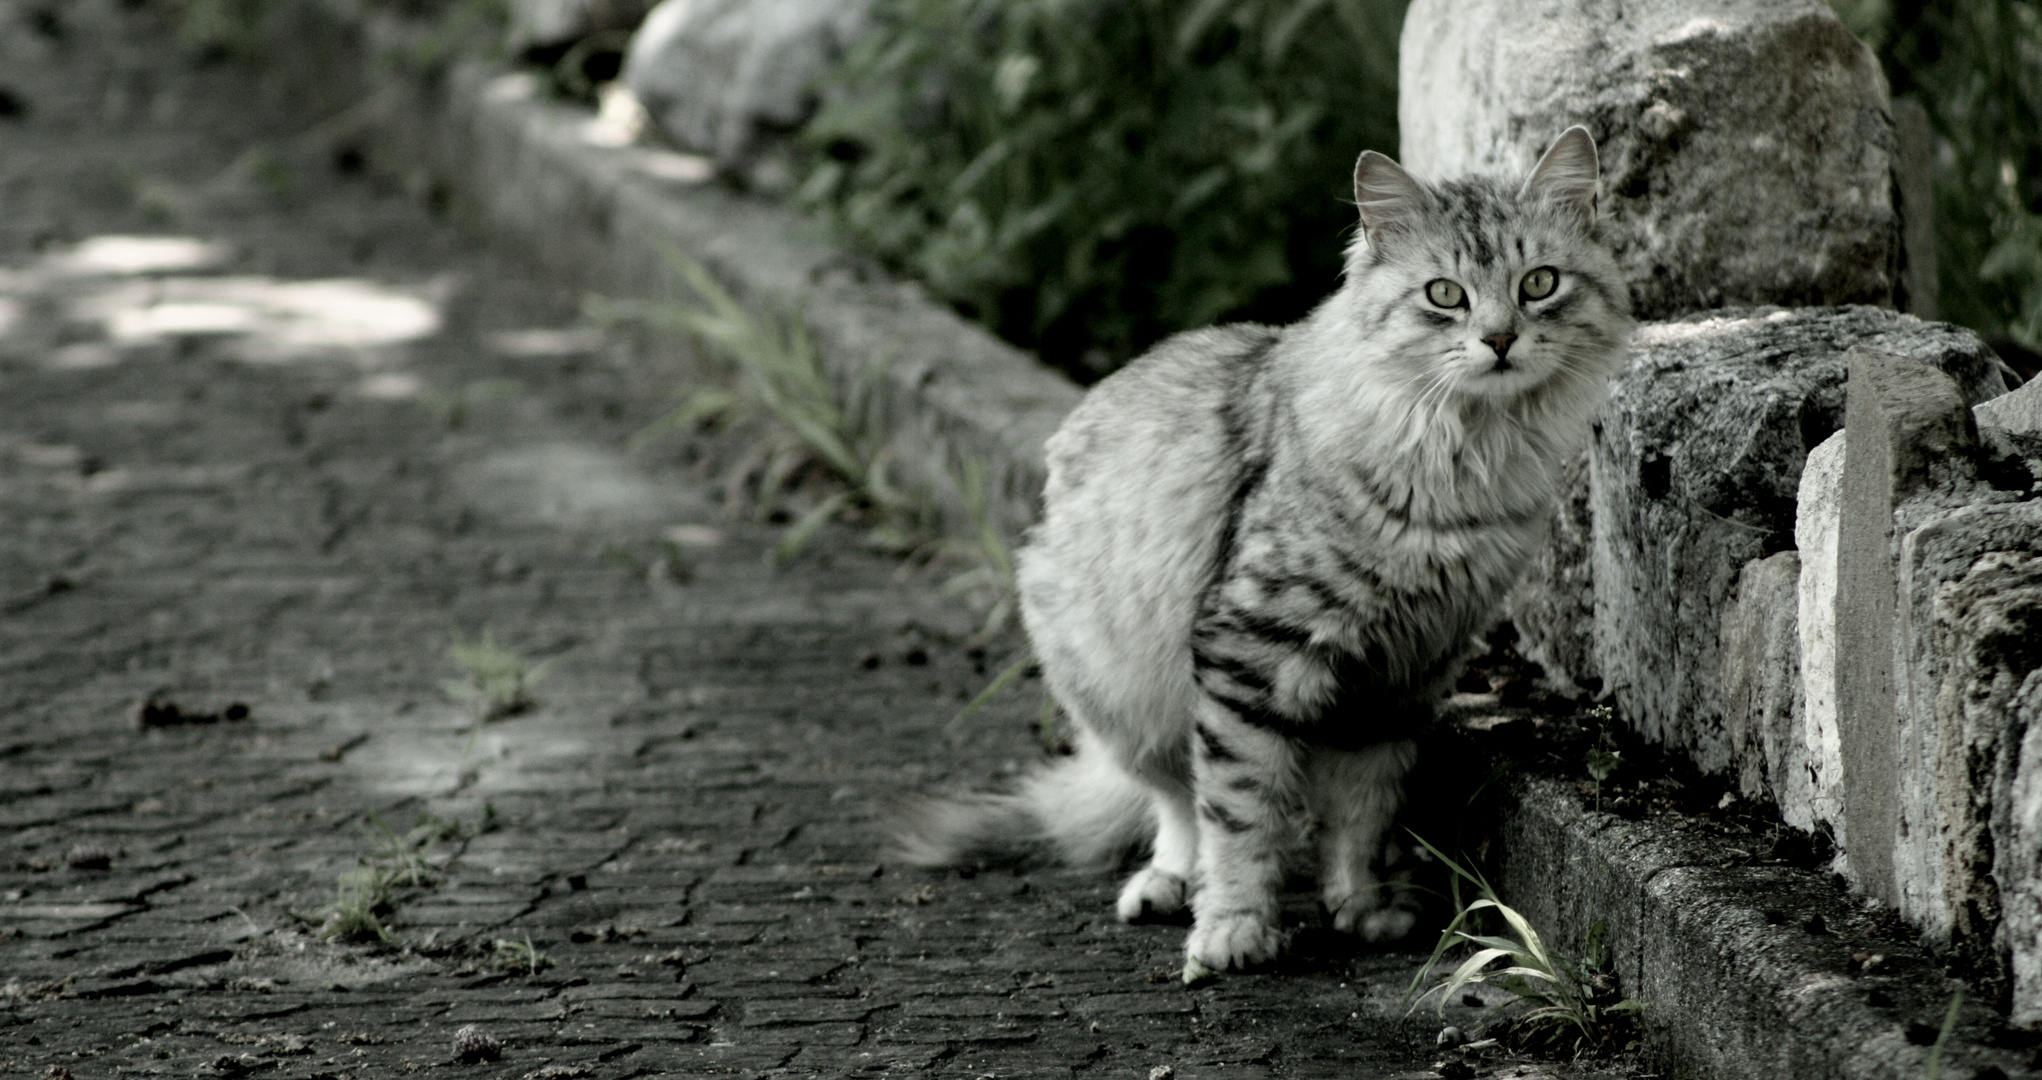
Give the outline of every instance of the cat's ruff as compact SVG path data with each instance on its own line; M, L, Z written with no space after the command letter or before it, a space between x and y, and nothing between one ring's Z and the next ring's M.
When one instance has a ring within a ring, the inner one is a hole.
M1218 970L1260 962L1281 947L1277 900L1283 854L1302 834L1314 836L1324 905L1336 928L1375 939L1403 936L1414 916L1386 901L1374 867L1415 751L1409 737L1430 718L1468 649L1545 538L1561 465L1578 450L1631 329L1626 288L1595 227L1596 154L1592 138L1578 126L1562 135L1520 186L1481 176L1425 185L1380 154L1363 153L1354 173L1360 221L1341 286L1304 321L1283 329L1239 324L1178 334L1094 387L1049 442L1044 517L1017 558L1023 617L1050 690L1074 723L1077 753L1025 778L1016 794L913 800L899 810L900 851L914 863L940 864L1038 839L1075 864L1110 864L1144 843L1151 857L1121 891L1116 910L1126 920L1193 909L1186 957Z

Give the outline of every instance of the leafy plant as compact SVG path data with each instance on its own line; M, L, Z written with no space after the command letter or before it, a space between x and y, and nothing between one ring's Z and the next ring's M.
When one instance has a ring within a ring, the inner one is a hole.
M777 318L746 309L699 264L672 253L668 261L696 296L695 302L640 302L591 299L586 310L597 321L635 320L697 338L732 365L732 384L697 389L677 408L633 437L637 445L707 423L735 427L761 417L775 421L726 481L726 505L737 506L747 485L754 488L761 516L813 466L842 481L842 488L818 499L792 522L774 555L779 562L791 559L830 521L844 516L868 523L868 540L880 548L903 551L916 547L929 522L919 503L892 483L891 456L879 418L879 392L886 366L875 364L860 372L841 401L800 317Z
M477 642L465 642L457 634L450 648L450 656L465 673L465 678L444 680L441 687L450 699L468 705L479 724L524 712L534 704L532 690L551 668L553 661L531 664L516 653L497 644L486 628Z
M1451 871L1456 914L1406 992L1411 1013L1436 993L1441 1017L1448 1001L1474 984L1496 985L1512 994L1512 1000L1492 1011L1491 1017L1515 1007L1507 1016L1511 1037L1522 1044L1557 1049L1564 1046L1573 1053L1621 1046L1630 1033L1631 1023L1645 1008L1637 999L1618 998L1608 945L1606 922L1599 920L1590 928L1583 956L1573 960L1555 952L1522 914L1502 903L1489 883L1414 833L1414 839ZM1470 945L1474 950L1433 986L1421 992L1420 987L1439 967L1449 952ZM1500 934L1475 933L1468 930L1485 922L1489 912L1504 924ZM1475 886L1480 898L1462 904L1461 882Z
M1165 333L1226 318L1291 321L1331 289L1341 264L1342 235L1352 224L1350 168L1361 149L1396 150L1396 46L1406 0L881 0L802 135L809 157L799 199L826 212L859 245L924 282L967 314L1084 379L1096 378Z
M1609 725L1614 712L1608 705L1592 707L1587 714L1598 722L1598 732L1597 743L1584 754L1584 765L1595 785L1596 812L1600 813L1601 784L1610 777L1622 763L1622 752L1613 748Z

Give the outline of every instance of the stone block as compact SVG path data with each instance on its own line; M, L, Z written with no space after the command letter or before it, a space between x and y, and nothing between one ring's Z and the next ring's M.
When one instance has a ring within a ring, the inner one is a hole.
M2042 380L2037 380L2002 396L1977 405L1973 411L1980 429L1990 428L2020 436L2042 437Z
M1649 320L1725 306L1892 303L1900 269L1901 235L1894 178L1898 158L1886 83L1872 54L1820 0L1413 0L1404 21L1400 53L1401 161L1419 175L1447 178L1475 170L1521 175L1567 126L1586 123L1603 153L1605 227L1630 286L1636 315Z
M1898 901L1894 875L1894 845L1900 818L1899 746L1902 679L1895 669L1897 583L1892 553L1896 508L1931 485L1960 483L1974 438L1965 400L1955 383L1927 365L1869 348L1852 353L1845 434L1844 466L1838 491L1839 513L1834 620L1837 711L1842 758L1843 815L1849 826L1847 854L1853 877L1871 894L1890 903Z
M1808 770L1807 807L1781 804L1782 817L1802 828L1811 828L1817 822L1828 824L1837 843L1847 844L1842 810L1843 778L1837 711L1835 624L1837 553L1845 435L1840 430L1814 448L1806 459L1798 492L1795 538L1801 570L1797 590L1797 632L1801 670L1804 756Z
M1798 489L1807 452L1842 425L1847 350L1860 344L1919 360L1954 377L1968 402L2004 393L1993 353L1971 332L1867 306L1840 309L1746 310L1703 314L1641 327L1633 340L1633 360L1616 381L1595 426L1590 463L1591 563L1595 592L1595 655L1606 685L1633 726L1652 740L1686 751L1704 771L1725 772L1734 760L1720 695L1722 611L1746 562L1793 548Z
M1979 486L1901 507L1897 515L1895 640L1898 823L1894 835L1893 898L1901 913L1936 946L1979 955L1988 951L1999 916L1998 888L1991 883L1995 843L1990 831L1996 803L2009 797L2008 771L2021 739L2009 709L2014 693L2042 664L2042 503ZM1967 500L1953 509L1944 500L1951 494Z
M2011 954L2016 1010L2042 1020L2042 925L2034 902L2042 895L2042 835L2037 835L2039 762L2029 748L2042 692L2042 545L2042 518L2031 503L1986 507L1985 516L1999 519L1982 530L1976 514L1964 529L1974 543L2028 542L2026 551L1993 550L1974 561L1961 578L1937 586L1932 600L1934 653L1943 667L1933 707L1936 758L1930 763L1938 796L1933 833L1938 849L1922 853L1941 873L1939 895L1924 896L1925 905L1945 913L1933 921L1950 946L1987 964L1995 951ZM1910 838L1924 824L1902 816Z
M1785 551L1744 564L1735 591L1723 607L1721 645L1723 707L1733 773L1742 796L1779 805L1788 824L1804 829L1811 828L1807 745L1802 728L1797 599L1800 567L1797 551Z
M2009 705L2008 749L2013 757L2004 800L1996 798L1993 833L1996 843L1994 868L2003 917L1996 937L2002 950L2009 955L2013 996L2010 1023L2032 1027L2042 1022L2042 674L2030 673Z
M598 33L622 34L636 28L648 13L652 0L510 0L505 48L514 55L535 51L561 49Z
M627 54L622 79L657 125L684 147L710 156L726 169L744 168L756 152L762 133L790 131L808 117L816 105L815 83L862 29L872 0L663 0L644 21Z

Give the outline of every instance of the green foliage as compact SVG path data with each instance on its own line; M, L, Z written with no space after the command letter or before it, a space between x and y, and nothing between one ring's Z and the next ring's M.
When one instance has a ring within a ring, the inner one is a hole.
M1230 318L1293 320L1332 288L1341 262L1342 234L1352 225L1351 168L1362 148L1395 152L1396 46L1405 0L879 0L870 31L855 45L803 135L811 155L800 198L827 211L857 242L1000 333L1080 375L1095 377L1166 333Z
M441 687L450 699L469 706L479 724L524 712L534 704L532 690L551 668L552 660L533 665L516 653L497 644L486 628L478 641L466 642L456 635L450 648L449 656L464 672L466 678L444 680Z
M1574 1053L1624 1048L1644 1007L1637 999L1618 998L1604 921L1598 920L1590 929L1581 958L1571 959L1554 951L1524 916L1500 901L1490 884L1422 838L1413 837L1452 872L1456 914L1406 992L1413 1012L1435 993L1442 1017L1447 1003L1472 984L1498 985L1514 997L1495 1012L1513 1009L1506 1017L1512 1039L1522 1045ZM1449 952L1469 945L1474 948L1456 967L1427 990L1418 989L1437 970ZM1498 934L1469 932L1486 918L1490 912L1505 925ZM1480 898L1464 904L1460 901L1463 880L1477 889Z
M1940 316L1992 337L2003 336L2030 350L2042 351L2042 4L2034 0L1933 0L1925 4L1897 4L1889 0L1831 0L1842 19L1878 53L1896 96L1913 96L1926 107L1938 138L1935 169Z

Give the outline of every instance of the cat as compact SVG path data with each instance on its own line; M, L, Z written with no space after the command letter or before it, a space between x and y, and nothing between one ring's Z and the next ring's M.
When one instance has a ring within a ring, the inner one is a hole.
M1336 929L1376 940L1403 937L1416 917L1386 901L1374 869L1415 753L1412 736L1429 723L1478 635L1545 538L1562 464L1578 451L1631 333L1628 291L1596 227L1598 160L1594 140L1579 126L1562 134L1517 188L1489 176L1421 184L1387 156L1364 151L1353 173L1359 221L1339 288L1301 322L1284 328L1242 324L1187 332L1167 340L1095 386L1049 441L1044 515L1016 559L1022 615L1049 689L1073 723L1075 754L1024 779L1017 794L911 800L897 811L900 854L933 866L1045 839L1072 864L1110 864L1146 843L1151 857L1118 894L1121 919L1167 916L1192 907L1186 959L1219 971L1269 960L1282 946L1277 899L1285 851L1314 833L1323 903Z

